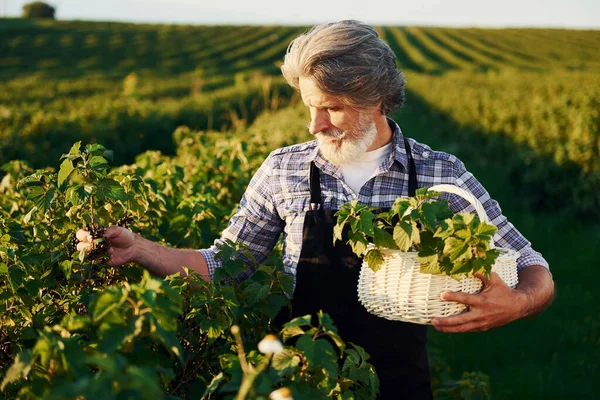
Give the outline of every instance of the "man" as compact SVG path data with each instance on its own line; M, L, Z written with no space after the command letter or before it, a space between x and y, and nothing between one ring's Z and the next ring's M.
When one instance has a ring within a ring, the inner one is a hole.
M434 319L433 326L443 332L484 331L539 312L552 301L554 288L547 262L531 248L530 244L503 216L498 205L455 156L431 150L425 145L403 136L398 125L385 115L401 106L404 100L404 77L397 68L394 54L380 38L374 28L356 21L343 21L338 23L317 26L292 42L285 57L282 72L288 83L298 90L311 115L309 130L318 140L273 151L253 177L230 224L211 248L198 251L167 248L149 241L122 228L110 227L105 234L112 244L110 265L119 265L132 261L138 262L155 274L163 276L180 271L182 266L188 266L209 280L218 264L214 257L224 238L247 244L259 264L266 258L282 233L285 240L283 262L286 272L294 278L293 316L324 310L332 315L343 338L366 348L380 377L382 398L430 399L431 395L428 366L425 349L426 331L425 326L385 320L367 313L357 300L356 287L360 263L345 243L332 244L334 213L343 203L358 198L362 203L388 209L398 196L414 195L415 188L444 183L454 184L473 193L483 204L491 220L499 229L494 239L498 246L512 248L522 253L518 263L520 285L512 290L494 273L488 281L482 277L484 289L480 294L442 293L442 299L469 304L469 311L456 316ZM450 206L454 212L474 211L469 204L458 196L448 195Z

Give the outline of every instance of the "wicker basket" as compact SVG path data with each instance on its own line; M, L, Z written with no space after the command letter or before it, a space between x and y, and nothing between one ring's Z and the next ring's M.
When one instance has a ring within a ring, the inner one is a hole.
M416 252L403 252L399 250L382 250L384 262L380 270L374 273L364 261L361 269L358 285L358 299L369 312L383 318L420 324L430 324L432 318L450 316L463 312L467 306L463 304L441 300L440 295L443 291L459 291L473 294L481 291L483 285L481 280L467 276L458 280L445 275L421 273ZM518 282L516 261L520 253L510 249L496 248L492 240L491 246L501 252L491 271L498 274L508 286L515 288ZM466 199L474 206L481 221L490 222L482 205L473 195L453 185L435 185L428 190L457 194Z

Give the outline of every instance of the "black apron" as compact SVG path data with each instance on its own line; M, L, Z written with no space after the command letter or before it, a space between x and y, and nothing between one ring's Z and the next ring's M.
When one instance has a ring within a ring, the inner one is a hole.
M344 231L343 240L333 245L333 228L336 223L335 210L322 210L321 203L320 170L311 162L310 177L311 207L306 213L303 229L303 239L301 252L297 268L296 285L292 301L292 315L286 315L286 320L308 314L316 314L320 309L331 316L342 339L346 342L353 342L364 348L371 356L370 361L376 369L380 382L380 395L377 399L408 399L412 400L433 399L431 392L429 368L426 351L426 326L388 320L369 313L359 302L357 292L358 279L362 261L352 251L347 243L347 230ZM409 162L409 195L414 197L417 186L416 173L408 141L404 139Z

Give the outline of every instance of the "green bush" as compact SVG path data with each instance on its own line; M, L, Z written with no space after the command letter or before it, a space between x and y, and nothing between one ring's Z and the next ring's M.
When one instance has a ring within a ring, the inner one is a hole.
M37 1L36 2L28 3L23 6L23 18L36 18L55 19L55 8L43 2Z

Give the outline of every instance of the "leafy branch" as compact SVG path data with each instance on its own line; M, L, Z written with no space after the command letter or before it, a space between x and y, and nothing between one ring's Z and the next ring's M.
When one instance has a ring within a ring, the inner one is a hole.
M421 266L420 271L424 273L448 275L456 279L466 275L484 273L488 278L499 252L489 246L496 227L480 220L476 215L465 213L453 214L449 207L447 201L438 199L440 193L422 188L417 190L416 196L407 198L401 197L396 200L389 211L381 212L375 207L359 204L357 200L344 204L336 214L337 222L334 228L334 243L339 240L350 244L354 253L362 257L375 272L380 269L384 261L384 250L389 249L416 253Z

